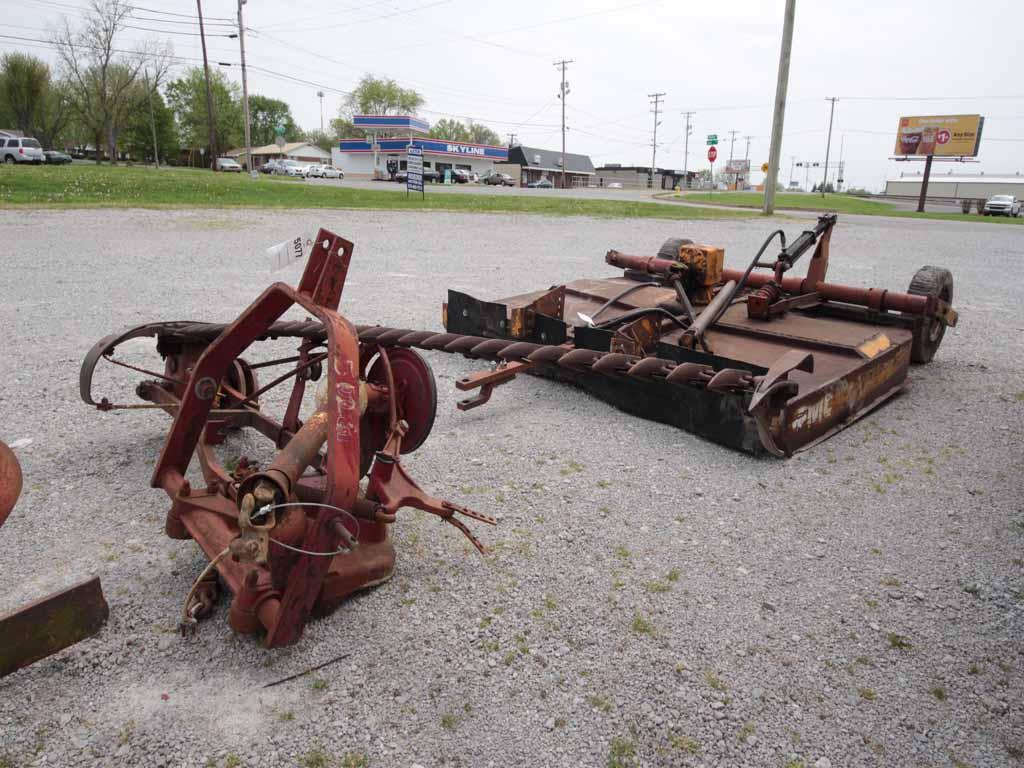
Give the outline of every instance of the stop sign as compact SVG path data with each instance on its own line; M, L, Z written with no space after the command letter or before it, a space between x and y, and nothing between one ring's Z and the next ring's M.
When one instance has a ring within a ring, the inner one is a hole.
M717 156L717 150L715 146L711 146L708 150L708 159L712 164L716 160Z

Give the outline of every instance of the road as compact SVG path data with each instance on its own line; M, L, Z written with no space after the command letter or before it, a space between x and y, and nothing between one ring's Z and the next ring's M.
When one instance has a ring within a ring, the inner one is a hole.
M728 265L744 264L772 226L761 219L685 222L370 211L90 211L0 211L6 265L0 273L5 354L0 355L0 438L17 443L26 478L22 500L0 532L0 614L92 573L100 575L113 613L100 636L0 681L0 766L611 766L1009 766L1024 750L1023 521L1024 332L1019 295L1024 242L1015 228L920 220L843 218L832 239L831 276L838 282L903 289L923 263L952 269L961 319L931 365L913 368L911 389L830 440L789 460L755 460L667 426L639 420L553 381L526 379L502 386L485 408L460 413L454 381L481 365L437 352L428 356L438 382L438 413L432 436L408 461L408 470L429 491L499 517L496 529L474 528L494 553L482 558L450 527L415 511L402 511L393 532L399 560L395 577L312 624L295 647L271 651L228 631L226 598L191 641L175 634L183 598L206 561L194 544L163 535L167 499L149 481L170 420L155 411L95 412L77 400L79 360L98 338L128 325L163 319L231 320L273 280L296 281L298 268L269 273L264 248L325 225L357 243L341 307L353 321L436 329L447 287L489 298L612 271L602 261L607 248L652 254L667 236L684 236L724 246ZM112 368L96 378L102 392L133 401L133 372ZM223 457L271 455L254 437L231 437ZM320 672L271 689L261 686L344 653L352 656ZM121 349L130 361L160 365L148 343ZM288 346L277 342L251 358L277 357Z

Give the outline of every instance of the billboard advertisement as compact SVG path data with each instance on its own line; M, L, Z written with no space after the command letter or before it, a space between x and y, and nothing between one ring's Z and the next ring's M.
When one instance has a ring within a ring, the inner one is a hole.
M902 156L916 156L975 157L978 153L984 120L981 115L941 115L939 116L906 116L900 118L895 149L895 154Z
M747 175L750 171L750 161L747 159L736 159L728 161L726 168L726 173L731 174L740 174Z

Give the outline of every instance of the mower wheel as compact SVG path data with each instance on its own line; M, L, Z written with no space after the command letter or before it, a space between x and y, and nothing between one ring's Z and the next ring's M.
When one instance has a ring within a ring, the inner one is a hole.
M679 261L679 250L682 245L694 244L692 240L687 238L670 238L664 242L656 255L660 258L675 261Z
M926 363L932 360L943 338L946 327L938 318L918 317L915 321L911 351L911 360L915 363ZM932 266L923 266L913 277L907 292L912 295L935 296L950 304L953 299L953 276L949 270Z
M400 452L404 455L414 452L426 439L433 427L437 406L437 395L435 379L431 367L421 355L409 348L391 347L386 350L397 392L395 396L398 416L409 424ZM379 356L371 366L366 376L366 382L384 386L388 384L387 368ZM374 429L375 434L386 437L387 431L387 416L374 414L379 422Z

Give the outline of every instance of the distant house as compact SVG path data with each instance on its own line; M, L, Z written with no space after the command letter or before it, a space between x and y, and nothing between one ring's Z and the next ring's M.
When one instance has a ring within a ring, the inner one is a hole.
M275 144L252 148L253 167L258 168L270 160L288 159L306 163L314 163L331 164L331 154L317 146L307 142L291 142L279 147ZM227 151L224 156L236 159L244 158L245 148L238 148Z
M562 187L562 153L557 150L547 150L516 145L509 148L507 165L519 167L519 184L524 186L529 183L543 179L550 180L555 187ZM565 153L565 187L585 187L591 184L595 171L594 166L588 155Z

